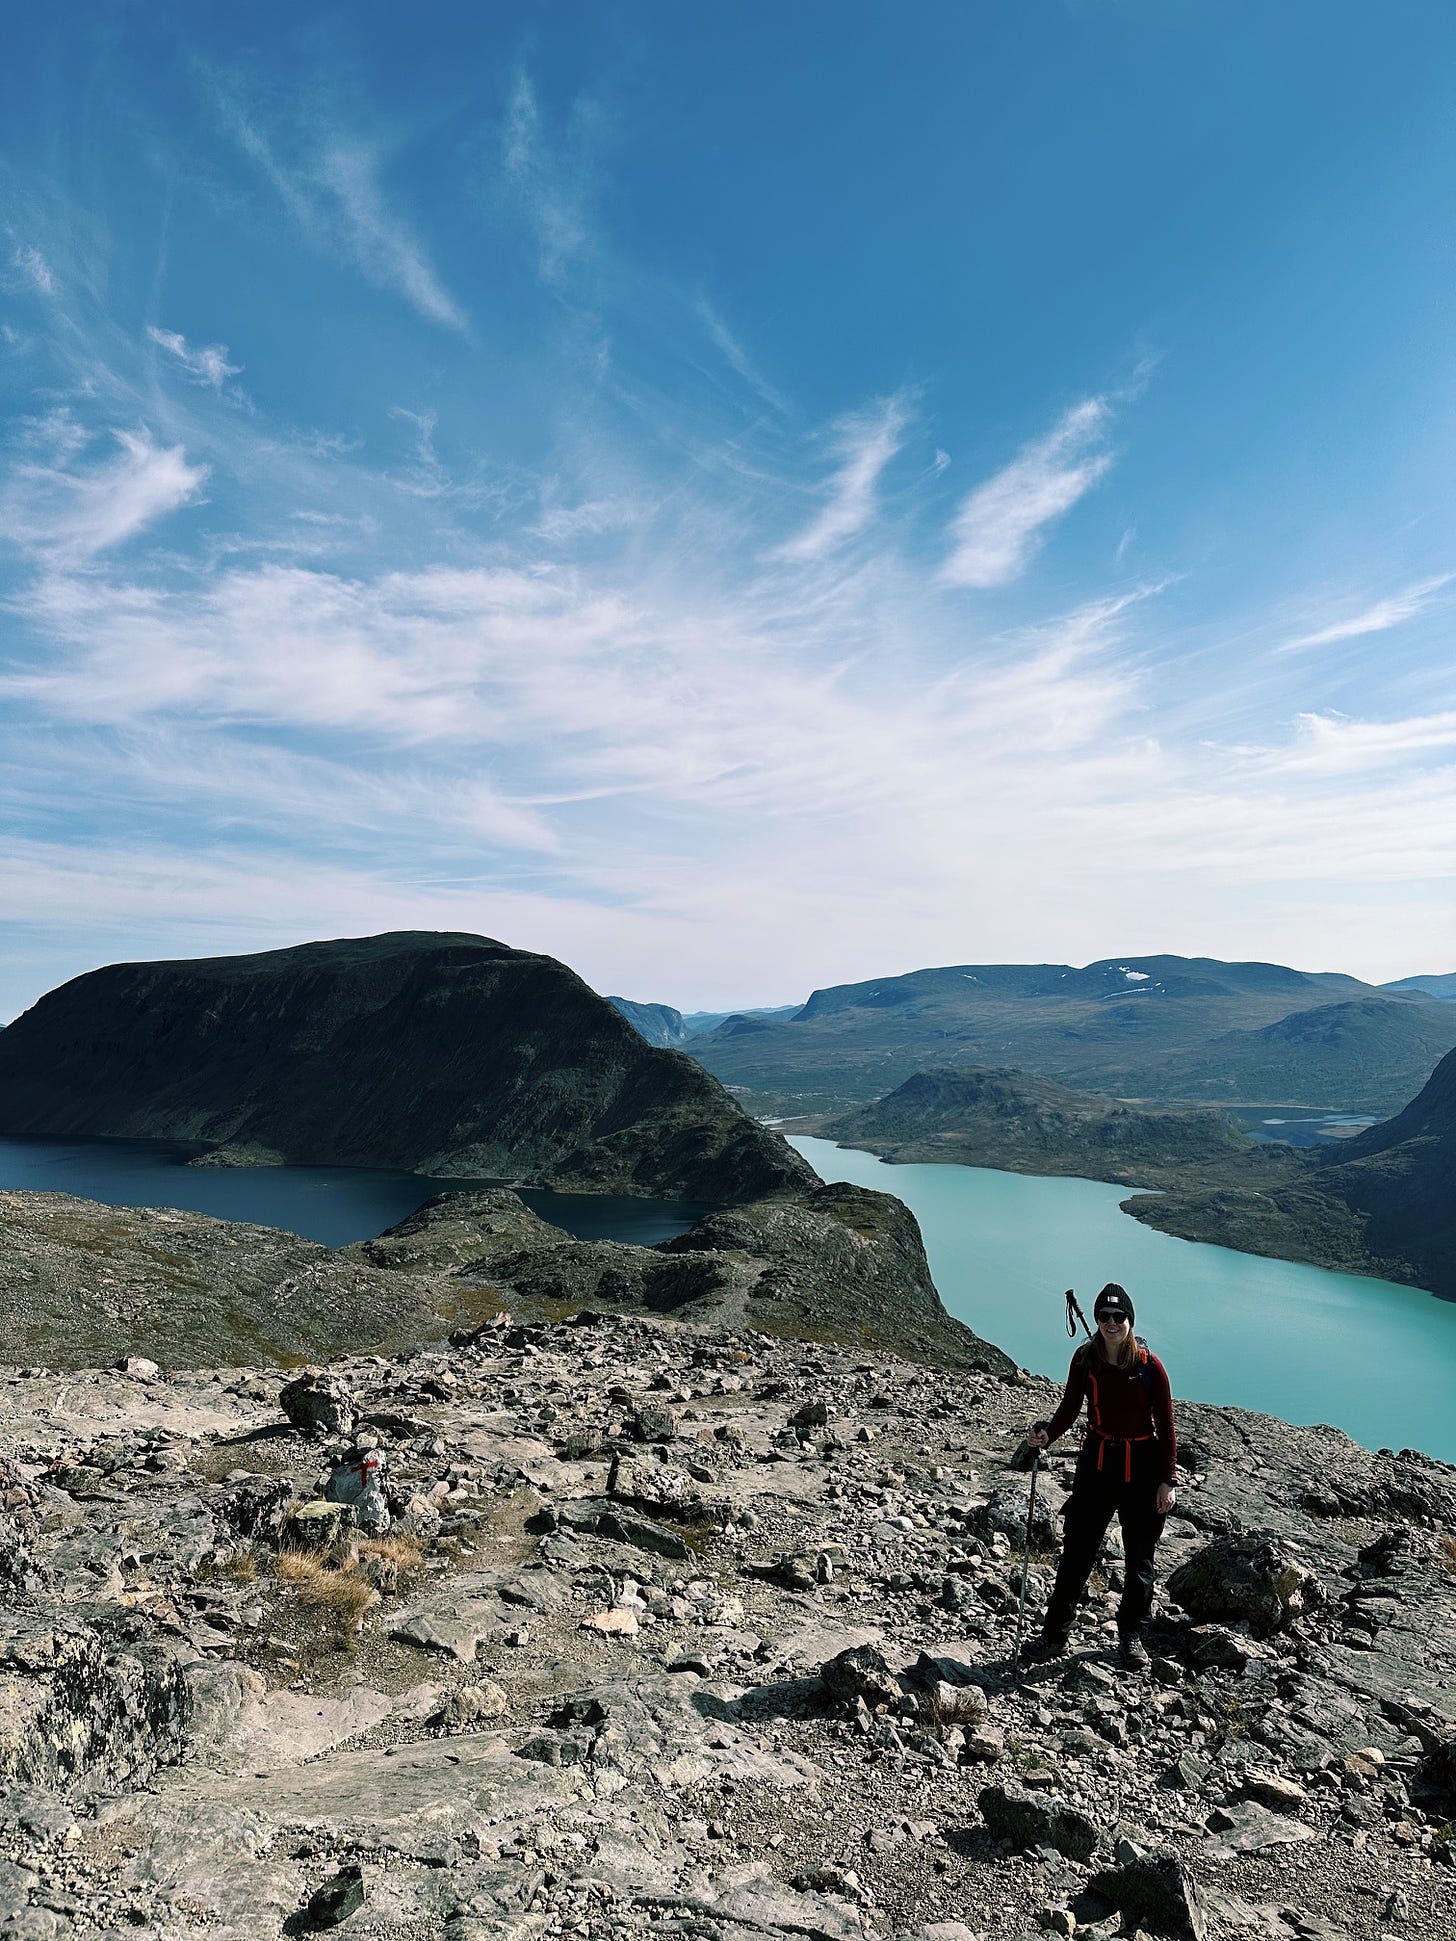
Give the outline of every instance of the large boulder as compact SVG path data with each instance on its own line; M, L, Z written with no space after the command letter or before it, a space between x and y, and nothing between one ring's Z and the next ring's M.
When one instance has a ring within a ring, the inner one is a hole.
M1145 1929L1183 1941L1203 1941L1210 1932L1194 1880L1174 1853L1138 1854L1123 1844L1118 1847L1122 1865L1094 1875L1088 1884L1091 1891L1112 1903L1120 1912L1128 1929Z
M1195 1623L1246 1624L1254 1635L1262 1638L1287 1629L1307 1610L1324 1602L1324 1594L1317 1579L1291 1550L1271 1533L1257 1531L1219 1537L1198 1551L1168 1577L1167 1594Z
M979 1535L987 1537L999 1532L1018 1548L1026 1541L1031 1488L1030 1476L1021 1476L999 1484L974 1514L973 1527ZM1057 1549L1060 1539L1057 1521L1047 1503L1045 1491L1038 1490L1030 1531L1031 1548L1044 1551Z
M318 1438L351 1436L357 1419L357 1411L351 1390L343 1379L335 1375L308 1370L283 1388L279 1397L280 1407L292 1426L307 1435Z
M851 1712L860 1701L872 1710L879 1704L897 1707L903 1694L899 1680L882 1653L872 1644L843 1650L821 1667L820 1678L825 1698L830 1706Z
M1008 1841L1019 1850L1049 1845L1077 1863L1089 1860L1097 1844L1097 1827L1088 1817L1066 1801L1048 1793L1033 1793L1013 1783L986 1786L979 1795L978 1803L987 1828L996 1839Z

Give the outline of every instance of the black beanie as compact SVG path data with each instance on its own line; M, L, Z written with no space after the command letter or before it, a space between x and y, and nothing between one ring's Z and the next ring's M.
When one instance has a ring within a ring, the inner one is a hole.
M1100 1320L1106 1312L1125 1312L1130 1325L1135 1321L1135 1311L1131 1299L1124 1288L1118 1283L1108 1283L1101 1289L1094 1304L1094 1319Z

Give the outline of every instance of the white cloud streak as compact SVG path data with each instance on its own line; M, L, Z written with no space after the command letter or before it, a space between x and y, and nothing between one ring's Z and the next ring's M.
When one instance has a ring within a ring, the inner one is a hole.
M885 469L900 449L908 414L900 398L883 399L864 412L841 420L835 431L834 445L841 462L829 483L827 504L804 530L775 550L774 557L793 562L817 562L865 529L875 516L876 488Z
M539 100L528 76L519 72L512 87L504 124L501 155L503 177L536 236L540 274L544 282L559 287L572 267L590 251L592 237L588 214L590 175L588 130L593 115L589 103L582 101L575 108L565 144L559 152L547 142Z
M59 283L54 272L40 250L32 245L19 245L13 251L12 266L38 294L52 300L59 295Z
M1262 752L1255 760L1269 774L1342 776L1400 765L1408 767L1412 759L1456 749L1456 711L1449 710L1388 721L1353 719L1342 715L1308 712L1296 717L1294 742L1287 747Z
M387 206L377 180L378 158L367 145L356 141L335 141L325 149L318 162L319 179L335 198L343 235L356 261L373 282L400 292L420 314L443 326L460 331L466 327L466 316L444 287L427 258L424 248L400 217Z
M379 181L380 155L377 147L347 132L310 133L293 141L298 154L285 160L274 136L257 117L246 112L229 84L218 82L213 95L223 127L276 193L292 217L316 247L349 257L369 281L402 297L421 315L440 326L464 332L468 319L433 268L425 248L403 217L389 205Z
M1353 615L1287 641L1273 651L1282 655L1293 654L1393 629L1418 616L1430 608L1436 595L1453 581L1456 576L1448 573L1430 577L1417 582L1399 593L1377 602Z
M1110 454L1099 448L1106 436L1111 411L1107 400L1096 396L1071 407L1049 434L1028 444L1010 464L967 496L951 526L952 547L939 572L942 584L985 590L1019 579L1042 544L1047 528L1071 509L1105 474L1113 461Z
M14 469L3 500L6 527L11 539L59 564L84 562L137 536L153 523L198 498L209 476L208 467L189 463L184 447L158 445L147 429L115 431L113 456L87 465L79 461L85 438L74 425L59 419L50 430L55 448L51 463L23 462Z
M215 390L221 390L228 380L240 374L242 367L227 363L228 350L226 345L190 346L182 334L148 325L147 332L148 338L171 356L195 382Z
M788 411L787 401L761 374L738 339L707 299L700 294L695 300L694 309L712 344L729 368L765 403L778 413Z

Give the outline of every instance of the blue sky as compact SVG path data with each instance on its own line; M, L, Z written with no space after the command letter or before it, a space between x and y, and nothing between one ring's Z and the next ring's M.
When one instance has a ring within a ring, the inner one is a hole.
M1456 16L1445 3L1205 0L744 4L90 5L14 17L0 90L0 1017L97 962L239 950L396 927L470 929L562 956L599 988L696 1007L791 1000L817 985L958 960L1073 960L1158 950L1263 958L1384 978L1456 966L1456 703L1451 302Z

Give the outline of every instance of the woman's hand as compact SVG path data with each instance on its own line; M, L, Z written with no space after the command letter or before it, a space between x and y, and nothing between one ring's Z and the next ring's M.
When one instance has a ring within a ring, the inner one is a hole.
M1166 1515L1172 1510L1176 1503L1176 1491L1172 1485L1163 1482L1158 1488L1156 1500L1156 1507L1159 1514Z
M1027 1446L1034 1449L1045 1449L1048 1445L1049 1439L1044 1427L1037 1425L1029 1429L1025 1438Z

